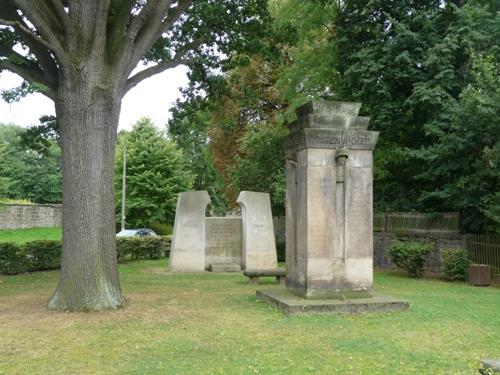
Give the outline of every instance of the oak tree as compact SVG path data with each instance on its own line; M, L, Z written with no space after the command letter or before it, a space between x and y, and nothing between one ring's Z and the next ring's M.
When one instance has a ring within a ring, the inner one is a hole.
M131 89L144 79L181 64L189 64L193 69L193 74L202 74L205 69L215 68L220 59L230 58L233 50L254 48L250 42L260 40L248 36L265 31L262 24L266 17L266 0L69 0L0 0L0 70L9 70L24 78L26 83L10 96L22 95L33 90L40 91L55 102L62 152L63 190L63 257L59 283L48 305L50 309L69 310L97 310L121 307L124 302L119 282L116 258L113 173L118 122L122 98Z

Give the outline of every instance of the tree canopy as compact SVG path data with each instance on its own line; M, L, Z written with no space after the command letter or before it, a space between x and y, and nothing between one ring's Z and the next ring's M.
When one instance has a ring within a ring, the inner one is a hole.
M280 175L280 169L267 170L258 154L271 156L277 161L283 157L279 143L261 139L267 146L252 144L257 138L259 120L267 125L261 128L270 131L270 123L275 125L277 135L283 123L293 118L295 107L313 98L362 102L362 114L371 117L370 128L381 132L375 155L374 205L377 210L415 210L431 212L461 211L463 230L477 232L499 228L498 214L500 205L496 187L500 184L497 152L500 130L494 118L498 112L496 82L499 70L498 47L500 20L498 2L466 1L348 1L325 0L306 2L295 0L270 2L270 12L273 17L272 30L264 41L274 49L271 55L266 48L239 56L238 61L246 61L246 66L233 68L217 80L208 80L213 89L205 99L205 115L199 120L205 124L208 149L214 158L223 160L217 167L222 174L227 176L226 170L232 171L225 183L239 189L264 189L272 193L272 185L261 186L267 175ZM277 92L275 103L280 103L272 118L245 116L269 103L269 92ZM181 106L188 106L197 90L190 90ZM184 114L174 111L174 122L181 123ZM258 66L259 74L246 81L252 72L252 66ZM230 139L231 148L223 142ZM266 171L257 177L255 171Z

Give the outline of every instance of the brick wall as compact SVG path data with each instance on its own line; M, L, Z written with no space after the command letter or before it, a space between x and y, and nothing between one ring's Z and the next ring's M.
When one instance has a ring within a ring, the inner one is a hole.
M41 227L57 227L61 226L62 220L62 205L28 205L6 204L0 204L0 229L17 229Z

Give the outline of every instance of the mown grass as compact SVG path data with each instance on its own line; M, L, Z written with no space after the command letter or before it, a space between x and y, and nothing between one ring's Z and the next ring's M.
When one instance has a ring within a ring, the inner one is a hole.
M57 282L57 272L44 272L0 278L0 374L278 374L475 374L481 357L500 357L500 288L479 288L460 283L449 283L437 280L411 279L397 273L377 273L375 277L378 292L410 300L411 310L402 313L341 316L287 317L255 298L255 287L248 284L243 276L226 274L166 274L166 260L128 263L120 266L122 286L128 302L126 308L116 311L90 314L47 312L44 306Z
M0 242L8 242L23 243L36 240L60 240L61 238L62 232L60 227L56 227L54 228L33 228L27 229L5 230L0 230Z

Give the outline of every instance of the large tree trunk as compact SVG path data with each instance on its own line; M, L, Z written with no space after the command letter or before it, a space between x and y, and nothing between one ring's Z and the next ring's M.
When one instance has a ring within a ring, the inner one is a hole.
M61 134L63 185L63 244L61 273L58 285L48 305L49 309L62 310L98 310L119 308L124 302L119 283L116 250L114 192L114 160L116 136L121 100L114 90L98 84L92 78L85 75L59 90L56 108Z

